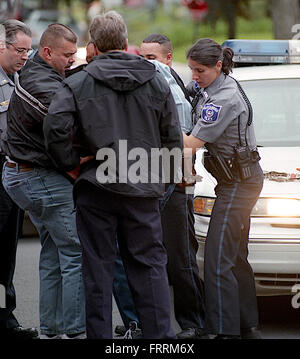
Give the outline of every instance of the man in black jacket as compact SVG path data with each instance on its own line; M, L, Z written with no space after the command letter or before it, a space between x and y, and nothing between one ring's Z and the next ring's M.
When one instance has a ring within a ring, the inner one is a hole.
M163 241L167 251L168 257L168 262L167 269L170 283L173 287L174 299L174 309L175 317L182 330L177 336L180 339L198 339L206 336L204 330L204 288L203 283L200 277L196 259L198 245L195 234L194 224L193 201L193 193L186 193L185 189L176 186L163 207L161 217L162 217ZM192 127L192 123L191 106L188 101L189 96L182 81L176 72L171 68L172 64L172 45L170 39L164 35L160 34L151 34L144 39L140 48L140 54L149 60L156 60L168 66L170 70L170 74L174 77L181 90L178 88L176 92L176 105L186 106L179 113L179 118L182 130L185 132L191 131ZM173 188L169 187L168 195Z
M45 141L43 131L43 121L50 103L64 78L66 72L74 62L74 56L77 50L77 36L67 27L60 24L52 24L46 29L41 38L38 53L25 65L15 89L8 112L7 135L3 142L3 149L9 158L3 169L4 174L3 185L10 196L22 209L27 210L32 221L38 230L41 242L40 265L40 324L41 338L81 338L85 336L85 321L84 298L81 264L81 247L77 233L72 192L72 185L64 173L57 172L45 149Z
M72 135L74 134L79 145L85 149L84 155L93 155L95 159L85 164L75 185L77 225L79 235L83 248L83 265L86 294L87 326L87 338L112 338L112 285L116 252L116 236L134 299L143 334L146 339L175 338L170 322L170 296L166 270L166 254L162 241L162 234L159 207L159 199L163 194L164 188L161 172L154 170L148 171L152 163L155 168L155 154L161 149L178 151L181 157L182 138L175 105L168 85L152 64L138 56L124 52L128 45L126 24L118 13L112 11L95 17L89 30L98 56L82 71L65 80L49 108L49 113L44 122L44 131L49 153L59 169L69 171L80 165L80 153L77 147L72 146Z

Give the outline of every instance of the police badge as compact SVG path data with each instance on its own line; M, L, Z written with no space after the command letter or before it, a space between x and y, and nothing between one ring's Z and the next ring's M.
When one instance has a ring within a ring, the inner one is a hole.
M212 103L209 103L204 106L201 113L201 116L204 122L211 123L213 123L217 121L219 117L222 106L218 106Z

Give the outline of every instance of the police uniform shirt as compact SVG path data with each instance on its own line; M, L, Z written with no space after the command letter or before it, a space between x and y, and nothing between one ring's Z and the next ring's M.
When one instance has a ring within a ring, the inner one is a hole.
M3 138L3 134L6 133L7 125L7 112L11 96L14 90L15 85L14 83L8 76L1 66L0 67L0 148L1 146L1 138ZM15 74L14 73L14 78L19 75Z
M225 157L232 157L234 153L234 147L239 144L239 138L238 119L240 119L240 133L242 145L246 145L245 140L245 132L247 128L247 143L251 150L256 150L256 141L254 133L253 124L246 126L249 119L249 109L239 90L237 85L234 79L222 73L210 86L205 89L200 89L201 95L197 106L195 115L197 122L191 134L205 142L211 143L218 152Z

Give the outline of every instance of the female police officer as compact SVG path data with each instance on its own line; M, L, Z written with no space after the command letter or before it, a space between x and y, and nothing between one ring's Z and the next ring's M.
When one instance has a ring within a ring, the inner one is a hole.
M201 39L192 46L187 54L188 64L192 71L193 82L188 86L194 98L194 119L196 124L190 136L184 136L185 150L192 148L193 153L204 145L208 150L205 157L204 165L218 181L215 190L216 198L212 213L206 241L204 264L204 273L206 304L206 325L208 333L215 334L218 339L233 338L259 338L257 305L254 278L253 272L247 260L248 252L248 238L250 223L250 213L257 200L263 185L263 174L258 162L259 158L256 146L252 120L252 110L250 102L240 86L229 74L233 65L233 51L229 48L224 49L211 39Z

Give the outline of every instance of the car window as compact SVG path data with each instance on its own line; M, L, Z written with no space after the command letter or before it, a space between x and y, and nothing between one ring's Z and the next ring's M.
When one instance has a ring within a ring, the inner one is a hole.
M258 145L266 147L272 146L283 147L300 146L300 83L300 79L274 79L272 80L242 81L241 83L251 102L253 107L255 132Z

